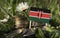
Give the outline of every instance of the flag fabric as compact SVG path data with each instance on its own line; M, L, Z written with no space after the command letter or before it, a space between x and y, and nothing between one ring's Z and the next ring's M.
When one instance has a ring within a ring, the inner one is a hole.
M39 11L41 12L31 11L30 10L29 16L31 17L35 17L40 19L41 18L46 19L50 19L51 15L50 13L46 13Z
M51 18L50 10L43 9L35 8L34 7L30 9L29 15L29 19L33 21L36 21L39 22L37 21L42 22L46 22L50 20Z
M39 12L35 11L30 11L29 15L30 17L34 17L38 18Z
M42 12L41 18L46 19L50 19L51 18L51 14L50 13L46 13Z

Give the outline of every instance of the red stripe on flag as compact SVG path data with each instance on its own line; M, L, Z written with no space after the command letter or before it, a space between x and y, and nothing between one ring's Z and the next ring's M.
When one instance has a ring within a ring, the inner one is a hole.
M50 18L52 16L48 13L42 13L41 19L42 17L45 18Z
M32 11L30 11L29 16L38 16L38 12Z
M29 16L39 18L48 19L52 18L51 17L50 13L45 13L41 11L30 11L29 14Z

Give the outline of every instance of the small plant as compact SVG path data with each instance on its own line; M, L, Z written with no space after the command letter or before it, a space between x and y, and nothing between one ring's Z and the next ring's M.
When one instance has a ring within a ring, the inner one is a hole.
M60 30L60 1L59 3L60 0L0 0L0 30L4 32L9 30L12 31L13 31L12 28L15 28L15 24L17 29L18 28L20 24L19 22L21 22L20 17L21 16L24 18L28 18L26 19L29 23L28 19L29 21L28 17L28 14L30 10L30 6L31 7L45 8L49 9L50 11L51 9L51 13L53 21L51 23L49 28L48 26L50 25L47 26L45 31L49 31L48 32L47 36L48 34L50 38L60 38L59 34L60 35L59 31L60 32L59 28ZM40 38L45 38L44 32L43 32L40 28L36 30L39 30L37 32L37 36L35 37ZM19 38L20 38L19 35L15 35ZM25 10L26 8L27 10ZM21 19L23 20L25 19ZM28 4L29 4L29 5L28 6ZM25 21L23 21L23 22L24 22ZM28 23L28 25L29 25L29 24ZM52 27L53 27L53 28L52 29ZM57 27L57 28L56 29L56 27ZM14 38L15 38L15 37L14 36ZM28 9L28 8L29 8L29 9Z

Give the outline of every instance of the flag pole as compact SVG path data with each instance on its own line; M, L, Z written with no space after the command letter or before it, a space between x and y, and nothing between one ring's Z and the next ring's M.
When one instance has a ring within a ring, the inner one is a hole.
M32 21L30 19L29 28L30 30L31 28L31 23Z
M49 26L47 25L49 24L45 23L46 26Z

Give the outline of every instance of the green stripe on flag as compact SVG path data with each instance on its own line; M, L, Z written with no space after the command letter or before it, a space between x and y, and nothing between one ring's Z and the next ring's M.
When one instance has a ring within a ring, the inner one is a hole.
M30 20L37 22L49 23L49 20L51 19L47 19L39 18L41 19L34 17L29 17L29 21Z

